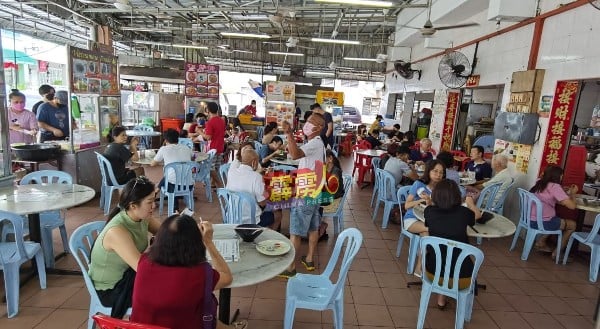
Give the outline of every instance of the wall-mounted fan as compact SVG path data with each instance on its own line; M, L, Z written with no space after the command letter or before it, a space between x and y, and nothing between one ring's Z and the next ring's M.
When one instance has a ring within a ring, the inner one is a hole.
M453 51L445 54L439 63L438 70L439 77L442 83L449 88L460 88L465 84L472 71L472 67L467 57L462 53Z
M600 10L600 0L589 0L590 4L597 9Z
M415 71L418 75L417 77L419 81L420 80L422 71L420 70L415 70L411 68L411 62L397 61L394 64L394 69L397 74L404 78L408 80L409 79L413 79Z
M480 24L473 22L447 26L434 27L432 23L430 18L431 14L431 8L432 4L431 0L428 0L427 7L428 5L427 12L427 19L423 27L421 28L403 25L400 26L419 30L422 36L427 38L432 36L437 32L435 31L454 29L468 27L477 26Z

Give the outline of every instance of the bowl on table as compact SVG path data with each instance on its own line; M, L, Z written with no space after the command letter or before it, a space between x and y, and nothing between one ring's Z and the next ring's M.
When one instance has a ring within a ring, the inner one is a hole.
M234 230L243 241L248 242L252 242L263 232L264 228L259 225L255 224L241 224L236 226Z

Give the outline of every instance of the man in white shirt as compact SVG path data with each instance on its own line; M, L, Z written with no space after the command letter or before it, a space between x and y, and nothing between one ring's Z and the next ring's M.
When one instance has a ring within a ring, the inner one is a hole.
M402 146L396 147L394 143L393 146L388 147L388 153L391 157L385 162L384 170L390 173L394 176L395 180L395 185L397 186L401 185L402 180L404 177L408 177L413 181L419 178L417 173L412 169L410 167L407 163L410 154L410 150L407 146Z
M491 165L495 175L489 180L480 185L477 185L476 188L481 189L493 184L501 182L502 184L499 189L495 196L493 204L496 204L505 193L506 193L509 186L512 181L512 176L510 172L507 167L508 159L505 155L497 154L493 156Z
M319 135L325 125L325 120L321 114L317 113L312 113L308 118L303 127L303 131L307 138L308 142L302 146L298 146L295 141L292 128L290 122L284 121L282 126L284 132L287 136L288 144L288 152L292 159L299 159L299 164L298 169L305 169L315 170L316 161L325 162L325 148L324 143ZM296 255L300 255L301 238L308 235L308 251L306 256L301 256L301 261L307 270L311 271L315 270L313 257L318 241L318 230L320 222L319 204L314 205L310 204L292 208L290 212L290 239L293 244L296 251ZM279 276L288 278L296 275L295 260L289 268L280 274Z
M277 230L281 222L281 211L272 212L270 211L261 211L266 205L265 185L262 176L256 170L259 165L259 157L256 151L250 148L242 150L241 158L242 158L240 165L234 168L230 168L229 175L230 179L227 180L226 189L238 192L245 192L251 194L255 199L257 203L255 218L255 222L261 226L265 227L269 227ZM242 209L242 223L251 223L250 213L250 209L245 203Z
M164 134L165 145L160 148L151 162L150 165L155 166L164 161L165 166L171 163L178 162L184 162L191 161L192 151L189 147L178 143L179 139L179 133L173 129L168 129ZM174 171L171 171L166 175L169 183L167 188L169 192L173 191L176 177ZM191 172L189 182L190 186L194 185L192 174ZM159 183L159 187L164 186L164 176Z

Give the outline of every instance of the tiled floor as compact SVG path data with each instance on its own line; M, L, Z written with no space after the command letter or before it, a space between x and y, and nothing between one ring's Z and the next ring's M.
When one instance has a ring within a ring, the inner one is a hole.
M594 327L592 319L599 292L598 284L591 284L588 280L589 259L574 257L566 266L554 264L549 255L533 252L527 262L519 260L522 241L516 252L508 252L510 238L487 240L480 246L486 255L480 274L480 282L487 284L487 290L480 292L475 301L472 320L465 328L524 328L573 328L588 329ZM394 256L400 227L393 225L383 231L380 227L381 212L375 225L371 220L372 213L369 204L372 188L359 189L355 183L345 206L345 227L358 227L363 233L364 243L349 273L346 287L344 316L345 328L412 328L416 326L420 289L416 287L407 288L405 283L416 279L406 273L406 245L399 260ZM40 290L37 280L32 280L21 288L20 309L18 316L12 319L6 318L6 304L0 304L0 329L20 328L85 328L89 299L81 277L49 275L47 290ZM240 308L240 319L249 319L251 329L282 328L286 280L275 278L259 285L232 290L232 309ZM98 206L98 199L68 211L67 229L71 232L82 223L103 218ZM296 313L294 328L332 328L332 313L300 310ZM454 302L447 310L441 311L434 307L428 309L426 328L454 328ZM221 221L217 202L207 203L204 193L197 189L196 213L215 222ZM335 239L330 224L329 229L330 241L319 243L317 265L319 271L325 267ZM56 262L59 268L77 268L72 258L68 256ZM147 174L157 182L161 174L156 168L151 168ZM60 251L59 234L55 232L55 248Z

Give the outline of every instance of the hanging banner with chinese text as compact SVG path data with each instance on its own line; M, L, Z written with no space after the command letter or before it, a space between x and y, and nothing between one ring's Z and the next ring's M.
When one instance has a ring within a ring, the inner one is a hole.
M576 98L579 86L579 81L558 81L553 101L552 109L550 115L547 134L539 173L541 174L547 165L554 165L561 166L570 133L571 122L573 117L573 109L576 102Z
M440 151L450 151L452 148L452 143L455 126L454 122L455 122L457 111L459 105L460 93L456 92L448 92L447 96L447 100L445 116L441 139Z

